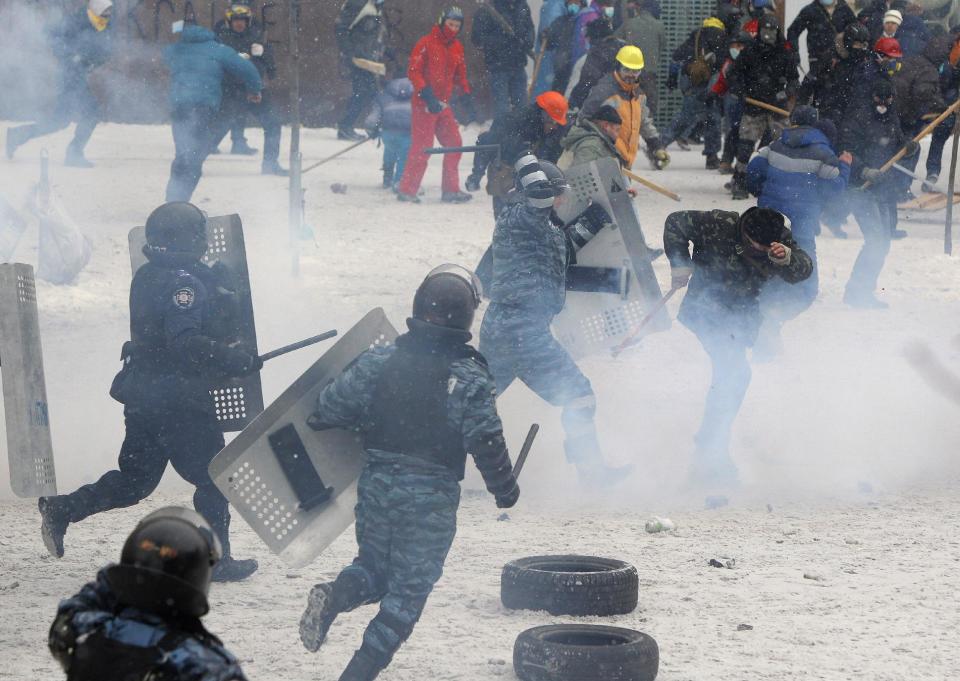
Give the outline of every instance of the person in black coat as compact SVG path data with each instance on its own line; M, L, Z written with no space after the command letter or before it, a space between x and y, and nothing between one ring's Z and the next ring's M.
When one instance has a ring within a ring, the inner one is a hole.
M355 122L377 95L379 88L377 76L370 71L360 67L352 60L359 59L381 64L384 57L384 28L382 12L384 0L346 0L342 6L335 24L335 35L340 55L340 71L350 80L352 91L348 104L338 123L338 139L356 141L364 137L354 129Z
M249 147L243 133L245 119L248 112L256 117L264 130L264 147L261 173L284 176L288 173L279 164L281 122L272 98L266 88L261 92L261 102L254 104L247 99L244 85L240 81L229 80L224 83L220 114L213 138L217 147L229 129L232 141L231 154L251 155L257 151ZM214 30L218 41L230 47L256 67L264 83L274 79L277 74L272 47L266 42L262 26L253 19L251 10L244 0L237 0L226 10L226 18L217 23Z
M829 119L839 126L843 121L847 111L853 103L859 104L868 102L872 85L879 79L884 77L880 66L870 50L872 46L868 29L860 23L854 23L847 26L844 32L843 43L846 55L836 63L826 74L822 74L816 82L813 92L813 104L820 112L821 118Z
M779 22L773 15L766 14L759 19L757 38L745 48L735 61L727 79L732 93L743 99L749 98L782 108L788 108L788 102L797 93L798 75L796 54L785 43ZM736 153L737 164L731 186L734 199L745 199L749 197L746 185L746 168L757 142L767 133L777 138L783 130L785 121L777 115L755 106L745 103L739 129L739 136Z
M810 4L806 5L790 25L787 32L787 40L795 50L799 50L799 38L806 31L806 43L810 65L810 73L814 76L824 69L829 67L836 53L836 39L838 34L842 34L847 26L857 20L854 12L844 0L814 0Z
M211 267L201 261L208 248L205 214L192 204L174 201L156 208L147 219L144 253L148 261L135 273L130 292L130 339L122 348L123 367L111 386L110 396L124 405L125 434L117 469L67 495L40 497L41 534L49 553L60 558L64 553L63 539L69 525L101 512L136 505L156 489L169 461L183 478L195 486L194 506L212 527L223 549L223 558L213 572L213 580L230 581L246 578L258 568L255 560L237 560L231 557L229 532L230 514L227 500L211 479L207 466L225 443L208 387L216 377L240 377L258 372L263 364L259 357L240 347L237 341L239 320L235 277L222 263Z
M617 66L616 56L619 51L626 43L614 36L614 30L612 24L603 17L592 22L587 26L586 33L590 43L590 47L580 72L579 80L569 96L570 107L574 109L581 109L595 84L606 75L613 72Z
M489 79L496 115L525 104L527 100L526 62L534 47L535 33L530 8L526 0L493 0L488 4L481 4L474 16L471 37L472 44L482 52Z
M581 0L568 0L566 13L557 19L543 32L542 39L545 43L546 52L552 54L553 62L554 76L550 90L563 93L567 91L574 65L573 56L574 38L579 13L582 8Z

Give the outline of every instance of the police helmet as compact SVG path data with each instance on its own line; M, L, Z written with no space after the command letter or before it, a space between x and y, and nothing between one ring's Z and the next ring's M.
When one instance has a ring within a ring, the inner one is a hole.
M866 26L858 22L853 22L844 29L843 38L843 42L844 48L848 50L852 49L853 44L857 42L862 43L866 46L870 44L870 33Z
M531 206L544 209L553 207L555 198L569 190L570 186L561 170L554 163L539 160L531 154L525 154L515 164L515 180L516 190L521 193Z
M791 226L789 219L781 213L773 209L757 207L751 207L740 216L738 224L742 233L754 241L764 246L769 246L780 239L785 229L789 230Z
M120 564L107 568L107 579L121 603L148 611L169 616L201 617L210 610L207 599L213 568L222 556L221 545L209 524L195 511L178 507L167 507L154 512L143 518L127 539L122 550Z
M472 325L474 316L482 297L482 284L473 272L455 264L443 264L431 270L417 290L414 297L413 310L413 318L439 326L468 331Z
M148 246L153 250L158 252L183 255L187 254L201 257L207 250L206 224L207 220L206 214L194 205L186 202L171 202L162 205L154 210L146 220L145 233Z

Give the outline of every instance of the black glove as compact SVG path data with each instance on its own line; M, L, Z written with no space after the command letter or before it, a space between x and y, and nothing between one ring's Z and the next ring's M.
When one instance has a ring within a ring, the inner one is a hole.
M263 369L264 363L260 356L256 355L250 355L250 363L247 372L243 375L250 375L258 372Z
M427 85L419 94L420 98L425 102L428 111L433 114L439 114L443 109L445 105L436 98L431 87Z
M519 487L514 480L514 484L511 490L505 494L497 495L495 499L497 507L502 509L511 508L517 503L520 493Z
M920 150L920 143L912 139L904 144L905 158L910 158L917 154Z
M477 192L480 188L480 182L483 176L471 173L471 174L466 180L465 184L465 188L470 192Z

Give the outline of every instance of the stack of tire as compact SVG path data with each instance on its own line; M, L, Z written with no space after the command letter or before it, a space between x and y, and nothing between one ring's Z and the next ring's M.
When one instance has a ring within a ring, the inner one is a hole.
M657 676L659 664L659 649L653 638L642 632L611 626L580 624L562 624L535 627L520 633L515 644L513 658L515 672L522 681L653 681ZM501 581L501 601L506 608L545 611L553 615L584 616L608 616L628 614L636 608L638 601L638 572L632 565L618 560L589 556L559 555L529 557L512 561L504 566Z

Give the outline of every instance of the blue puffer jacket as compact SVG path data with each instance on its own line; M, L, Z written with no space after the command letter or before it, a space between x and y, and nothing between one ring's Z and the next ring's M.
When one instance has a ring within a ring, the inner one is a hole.
M180 41L167 47L165 51L165 57L171 73L170 101L172 108L186 107L208 107L215 110L220 108L222 86L225 76L229 75L242 82L249 94L258 94L262 88L262 82L256 67L231 48L216 41L214 33L203 27L192 25L184 28Z
M383 91L378 96L365 122L365 128L370 129L379 127L383 130L410 135L411 131L413 85L407 77L389 81Z
M747 184L750 191L759 197L758 206L778 210L791 220L793 233L798 239L811 238L819 232L819 217L823 203L846 188L850 172L849 165L839 160L824 133L815 128L802 126L784 130L780 139L761 149L750 162L747 169Z

